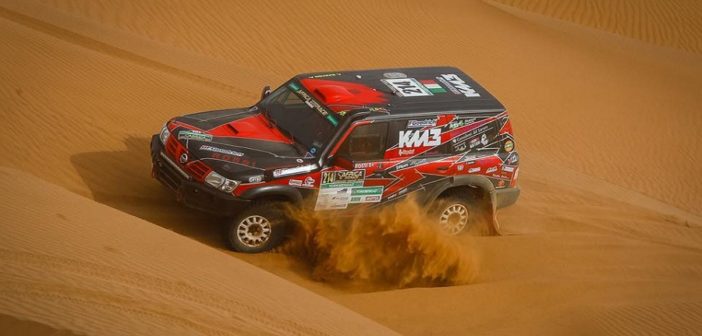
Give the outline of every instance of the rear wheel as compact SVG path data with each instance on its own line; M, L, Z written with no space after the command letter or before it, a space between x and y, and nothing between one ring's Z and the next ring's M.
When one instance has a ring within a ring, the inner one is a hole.
M286 226L286 221L281 202L263 202L256 203L236 216L228 226L227 235L229 247L236 251L247 253L257 253L270 250L280 244L285 236Z
M444 232L450 235L457 235L471 229L474 224L472 208L467 199L463 198L458 195L449 195L438 200L435 213L440 229Z

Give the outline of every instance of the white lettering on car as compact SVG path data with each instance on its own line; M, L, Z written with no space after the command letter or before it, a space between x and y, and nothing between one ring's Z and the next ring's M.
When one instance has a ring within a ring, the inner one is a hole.
M442 74L441 76L460 92L467 97L480 97L480 94L478 93L456 74Z
M399 148L413 147L436 146L441 145L441 130L437 128L426 130L401 130L399 133Z

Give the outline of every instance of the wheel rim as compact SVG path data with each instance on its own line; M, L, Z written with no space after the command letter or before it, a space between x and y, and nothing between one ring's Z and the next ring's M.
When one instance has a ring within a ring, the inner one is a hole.
M257 215L252 215L241 220L237 227L237 237L240 242L249 247L259 247L266 243L270 239L271 233L271 223L267 218Z
M458 203L455 203L448 206L444 209L440 215L439 222L442 230L451 235L455 235L461 232L465 228L468 223L468 210L466 206Z

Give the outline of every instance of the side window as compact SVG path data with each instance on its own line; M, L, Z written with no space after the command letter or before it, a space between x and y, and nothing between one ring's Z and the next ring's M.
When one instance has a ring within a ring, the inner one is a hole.
M359 126L355 128L339 149L339 153L350 158L353 161L382 160L385 150L385 145L387 134L387 123L382 122L378 123L373 123Z

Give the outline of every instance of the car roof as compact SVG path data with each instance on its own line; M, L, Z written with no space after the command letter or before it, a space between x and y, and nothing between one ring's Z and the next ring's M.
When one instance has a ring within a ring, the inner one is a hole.
M298 81L318 100L328 108L342 116L349 111L368 110L392 115L411 114L426 112L457 111L504 111L504 106L482 86L462 71L454 67L440 66L438 67L394 68L366 70L321 72L301 74L293 78Z

